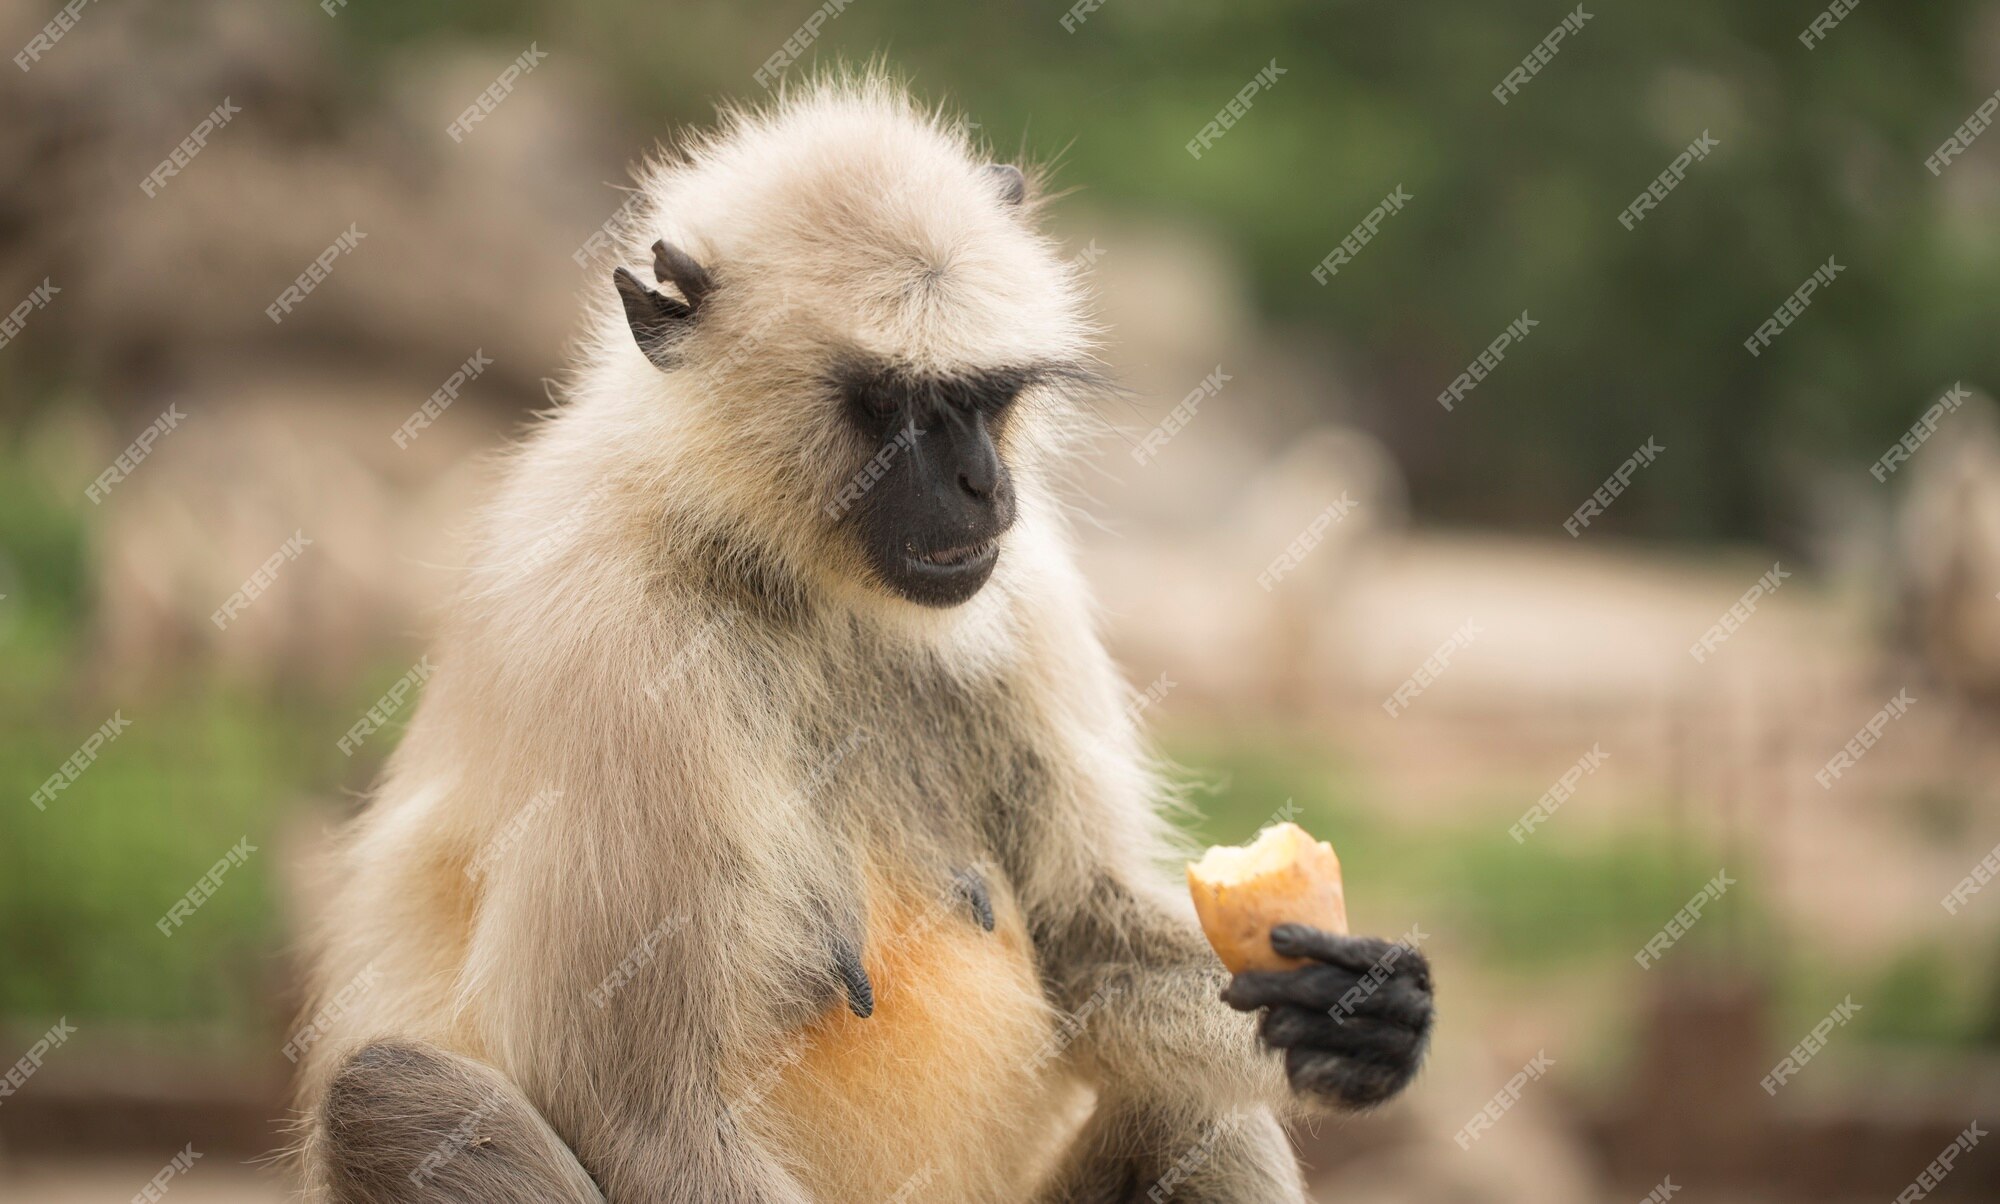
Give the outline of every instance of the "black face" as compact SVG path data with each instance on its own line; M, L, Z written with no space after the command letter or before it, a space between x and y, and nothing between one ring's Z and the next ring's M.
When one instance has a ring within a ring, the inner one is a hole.
M852 525L874 573L892 590L913 602L936 607L950 607L970 599L989 578L999 555L998 539L1016 519L1016 503L1011 475L995 444L1018 393L1039 374L1027 369L999 369L948 377L919 377L891 369L866 368L849 371L837 383L850 422L876 450L836 491L826 510L839 523Z

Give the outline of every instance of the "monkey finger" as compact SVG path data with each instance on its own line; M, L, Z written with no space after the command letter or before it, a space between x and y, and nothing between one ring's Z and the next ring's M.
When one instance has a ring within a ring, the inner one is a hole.
M1434 1013L1434 1003L1430 992L1411 979L1391 978L1378 984L1366 978L1340 997L1328 1003L1326 1011L1337 1021L1365 1018L1413 1028L1428 1028Z
M1387 1100L1408 1085L1420 1063L1416 1058L1397 1064L1358 1059L1311 1048L1293 1047L1285 1051L1285 1065L1288 1079L1297 1091L1324 1098L1348 1108L1367 1108Z
M1279 971L1245 971L1234 976L1222 996L1225 1003L1242 1012L1279 1004L1288 1004L1325 1010L1360 981L1357 974L1330 965L1312 963L1298 969Z
M1358 937L1330 932L1306 925L1286 923L1275 926L1271 933L1272 949L1280 955L1311 958L1358 973L1367 973L1380 968L1383 972L1428 973L1428 960L1411 945L1370 937Z
M1403 1065L1420 1052L1427 1037L1424 1032L1391 1023L1356 1017L1343 1022L1320 1011L1283 1005L1269 1010L1259 1026L1265 1042L1273 1047L1317 1049L1348 1057L1390 1065Z

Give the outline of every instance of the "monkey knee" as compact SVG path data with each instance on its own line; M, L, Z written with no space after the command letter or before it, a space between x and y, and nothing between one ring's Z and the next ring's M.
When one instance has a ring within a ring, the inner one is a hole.
M419 1042L377 1042L355 1051L338 1067L322 1101L317 1122L315 1172L327 1199L343 1204L398 1204L419 1201L491 1201L500 1204L602 1204L602 1198L576 1159L517 1088L492 1068Z
M1106 1101L1086 1127L1072 1151L1068 1170L1052 1186L1046 1200L1173 1202L1177 1204L1300 1204L1307 1199L1291 1144L1269 1109L1258 1107L1195 1117L1178 1108L1162 1109L1147 1104Z

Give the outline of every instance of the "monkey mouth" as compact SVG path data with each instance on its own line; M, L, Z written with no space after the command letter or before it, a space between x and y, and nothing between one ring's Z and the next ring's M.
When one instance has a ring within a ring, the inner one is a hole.
M924 550L913 540L895 550L883 549L886 554L877 564L884 583L908 600L930 607L951 607L967 601L983 587L997 564L1000 551L998 535L974 542Z
M961 544L955 548L939 548L933 552L914 552L910 558L910 567L926 576L955 576L988 570L1000 552L1000 540L981 540L975 544Z
M988 539L974 543L915 554L909 558L913 566L952 572L968 571L983 568L993 560L997 553L997 539Z

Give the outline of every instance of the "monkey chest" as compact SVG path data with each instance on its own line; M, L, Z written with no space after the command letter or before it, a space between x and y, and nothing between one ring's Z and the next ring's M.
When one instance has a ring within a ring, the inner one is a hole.
M1056 1141L1063 1089L1054 1068L1052 1013L1042 995L1023 918L1003 891L993 891L994 927L989 933L964 898L873 883L866 889L868 922L862 962L873 990L873 1011L861 1018L841 1000L786 1039L738 1098L746 1120L819 1202L943 1199L977 1202L1025 1199Z

